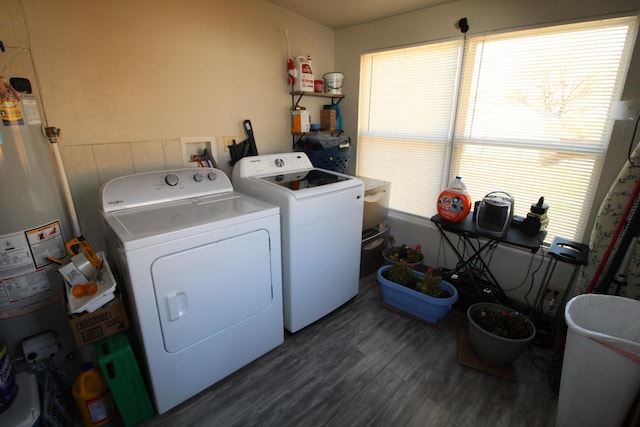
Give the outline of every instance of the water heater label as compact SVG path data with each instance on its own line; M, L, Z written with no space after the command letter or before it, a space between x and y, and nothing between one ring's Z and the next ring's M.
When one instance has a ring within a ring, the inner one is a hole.
M59 221L55 221L48 224L43 225L27 231L25 233L28 239L29 247L35 262L36 268L40 268L51 263L46 257L51 257L60 259L67 255Z
M58 266L47 259L49 257L60 259L66 257L66 251L59 221L57 220L32 229L12 233L0 236L0 301L0 319L20 315L37 309L59 300L56 292L52 292L53 287L49 280L48 272L56 270ZM55 277L60 275L51 275Z
M32 271L36 268L29 248L28 241L24 232L16 232L16 233L0 236L2 244L2 250L0 253L0 279L21 275Z
M40 115L37 104L35 99L25 97L21 101L23 114L27 124L30 125L41 125L42 121Z

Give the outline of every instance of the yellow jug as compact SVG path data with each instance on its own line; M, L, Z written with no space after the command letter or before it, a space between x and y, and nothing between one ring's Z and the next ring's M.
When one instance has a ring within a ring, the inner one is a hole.
M74 398L79 410L85 427L95 427L103 425L112 419L115 414L115 405L107 383L101 372L90 362L87 362L82 365L81 372L74 384L72 390Z

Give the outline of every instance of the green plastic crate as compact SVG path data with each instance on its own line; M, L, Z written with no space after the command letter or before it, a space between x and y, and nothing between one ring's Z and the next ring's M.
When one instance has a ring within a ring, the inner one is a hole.
M135 426L151 416L155 412L145 385L138 365L128 340L124 333L120 333L96 342L96 350L99 364L105 377L124 423L126 427Z

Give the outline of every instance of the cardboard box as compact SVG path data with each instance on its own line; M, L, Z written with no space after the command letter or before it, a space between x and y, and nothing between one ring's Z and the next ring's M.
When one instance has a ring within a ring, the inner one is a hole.
M310 131L310 116L308 111L302 110L295 110L291 111L292 119L292 126L291 133L302 133Z
M336 130L336 111L332 109L323 109L320 113L320 130L332 131Z
M68 320L78 347L89 344L104 338L111 336L128 329L129 325L122 296L118 294L113 301L101 308L91 313L87 313L76 316L69 316Z

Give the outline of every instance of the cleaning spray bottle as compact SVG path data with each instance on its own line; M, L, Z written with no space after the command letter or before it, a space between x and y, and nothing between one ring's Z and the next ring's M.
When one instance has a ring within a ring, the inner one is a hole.
M442 219L454 223L459 222L466 218L471 210L472 201L470 196L467 191L466 187L460 176L456 176L452 182L450 187L441 192L438 198L437 207L438 212Z

